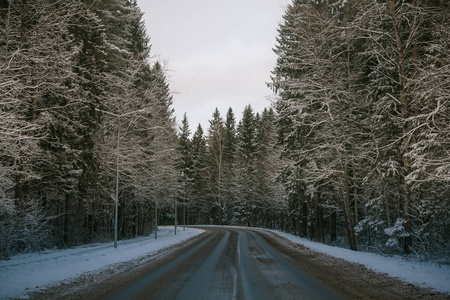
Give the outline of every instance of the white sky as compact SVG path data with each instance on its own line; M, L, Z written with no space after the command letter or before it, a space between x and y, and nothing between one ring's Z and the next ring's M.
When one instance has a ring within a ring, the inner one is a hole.
M276 43L277 29L286 8L291 0L138 0L138 5L144 13L144 18L150 39L152 60L158 59L166 64L167 74L171 89L174 93L174 109L179 124L186 111L192 134L200 122L205 133L209 127L209 121L216 106L224 119L229 107L232 107L238 121L241 117L243 108L250 103L255 112L262 111L264 107L270 107L270 102L267 98L273 95L267 84L276 61L276 56L272 50Z

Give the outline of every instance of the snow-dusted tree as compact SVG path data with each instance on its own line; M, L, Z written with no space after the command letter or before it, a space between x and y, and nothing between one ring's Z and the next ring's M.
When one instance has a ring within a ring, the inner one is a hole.
M190 138L191 132L189 128L189 124L186 113L183 115L182 125L180 128L179 139L178 137L179 143L178 149L180 153L180 160L178 166L179 170L184 173L186 177L190 177L192 170L192 151L191 142Z
M149 47L140 13L135 1L110 0L87 3L83 1L5 1L0 12L6 39L0 38L1 59L0 88L2 95L0 105L2 142L1 163L2 201L12 200L17 211L25 211L36 203L42 222L49 216L51 221L46 223L52 229L53 243L61 245L83 242L110 232L112 222L114 182L116 169L117 129L120 128L121 156L120 174L121 178L120 198L124 200L120 205L123 235L144 234L145 221L148 217L152 191L162 191L160 184L172 191L176 172L165 172L174 169L171 151L175 152L176 138L170 92L160 65L151 68L148 61ZM119 118L108 116L100 110L119 115L132 111L137 113Z
M208 169L208 156L207 143L201 125L199 124L192 138L192 171L193 187L192 185L193 193L192 198L189 202L190 211L192 212L190 219L192 223L197 223L204 224L209 220L211 213L210 204L208 203L209 193L209 185L210 181Z
M9 81L15 84L8 86L7 95L12 96L8 101L15 108L6 110L15 119L21 123L20 135L26 134L28 141L36 140L26 147L21 137L14 142L23 150L17 152L18 158L15 165L15 197L17 205L26 207L29 200L36 197L40 200L46 214L61 216L56 223L58 240L62 243L68 241L69 225L65 209L67 203L64 198L74 196L78 191L78 186L83 177L83 166L89 164L87 155L90 135L93 108L83 89L82 81L78 79L77 68L81 46L81 42L73 33L81 18L89 18L85 7L77 1L60 2L56 1L17 1L9 2L7 31L8 40L5 46L4 57L5 67L3 75L10 77ZM5 125L11 129L15 126ZM22 151L31 146L28 150Z
M211 215L217 220L222 218L226 210L226 204L223 200L222 196L223 184L223 177L224 165L225 149L227 141L226 138L226 131L223 120L217 107L212 115L213 119L208 122L210 122L210 126L208 130L207 140L207 144L209 152L209 161L211 176L211 184L210 188L211 202Z
M234 190L235 187L234 182L235 168L237 147L236 134L236 122L234 113L232 108L230 107L227 112L226 119L224 124L225 128L226 142L224 146L223 171L222 172L223 191L222 196L225 203L227 203L226 209L223 216L229 223L232 216L232 209L231 205L236 199L236 194Z
M257 124L257 135L256 133L257 147L256 173L257 179L256 183L259 205L262 209L258 216L258 226L281 228L281 220L286 213L286 205L282 185L276 179L281 167L280 150L277 144L277 137L275 123L275 113L272 108L269 109L265 108L262 113Z
M155 189L158 193L157 201L161 204L172 204L177 192L180 172L176 169L176 162L179 161L179 154L177 151L178 142L175 117L173 116L172 97L167 81L164 70L158 62L152 66L152 75L151 86L153 86L152 93L155 103L154 107L151 111L153 120L151 121L152 127L150 128L154 138L153 139L151 148L155 155L154 165L151 170L154 175L156 185Z
M309 199L305 195L309 184L303 179L307 176L305 172L310 158L309 154L304 155L301 149L307 145L307 138L312 136L308 129L310 121L306 119L309 115L315 121L319 122L324 119L318 115L321 105L312 100L303 101L307 92L311 93L315 90L304 87L305 83L313 84L318 79L316 74L314 78L311 73L315 71L314 60L307 64L308 59L315 57L316 46L314 42L315 36L313 31L309 32L308 24L311 20L305 19L305 14L312 9L303 1L293 1L292 5L288 6L284 16L284 21L278 29L277 45L274 51L278 55L277 64L273 74L273 87L280 96L276 103L277 117L277 128L280 144L282 148L282 157L285 163L280 174L279 178L284 185L288 195L292 230L304 235L307 233L307 210ZM311 28L319 29L321 27L311 24ZM303 77L307 80L303 82L299 79ZM311 112L317 112L313 118ZM303 29L306 33L299 32Z
M355 80L354 41L345 19L341 19L336 6L328 3L316 3L312 1L294 1L293 5L289 7L285 17L285 23L280 25L278 45L275 51L279 57L274 73L274 88L278 90L280 95L278 106L280 135L285 154L293 163L284 168L284 184L298 190L291 192L293 196L301 198L303 203L300 208L303 220L302 230L305 230L308 214L312 213L320 219L323 202L327 199L332 199L342 212L349 244L352 249L356 249L356 241L353 229L357 210L355 189L350 188L356 184L351 175L356 163L354 153L355 141L354 137L358 119L354 113L360 106L355 94ZM322 238L322 230L318 230L318 237ZM293 178L297 183L289 183ZM351 205L353 199L354 211Z
M177 175L175 171L176 148L177 146L175 120L173 116L172 98L163 67L159 62L149 65L149 45L142 19L142 12L137 8L136 1L108 0L97 3L96 11L101 19L104 30L105 65L103 69L103 79L101 102L98 108L102 117L102 123L97 150L98 155L102 158L103 184L108 194L114 195L117 147L120 143L119 160L119 197L120 201L119 212L120 233L124 236L147 233L153 216L150 212L151 205L157 202L160 208L168 202L172 203L175 192ZM109 116L105 111L122 117ZM113 206L109 208L112 216Z
M179 153L179 159L177 163L177 168L181 174L180 175L180 186L181 184L179 195L180 201L184 202L184 205L192 199L193 193L193 170L192 147L192 143L190 137L191 133L186 113L185 113L182 120L182 124L179 129L180 131L178 137L178 145L177 149ZM189 222L189 210L187 213L188 217L187 219ZM182 208L186 210L186 207Z
M257 173L256 165L258 145L257 144L257 121L251 105L247 105L244 109L242 118L238 124L237 130L236 141L237 146L235 166L234 165L235 175L235 189L237 193L236 197L236 201L234 205L234 214L241 218L245 217L247 220L250 227L256 223L256 211L261 209L260 205L257 181Z
M446 18L448 4L438 1L299 1L289 6L279 30L278 45L275 49L278 59L273 78L273 86L281 96L277 102L279 139L283 148L284 166L280 176L289 194L296 221L306 224L305 210L330 208L331 200L340 208L351 248L356 249L356 237L352 231L357 223L358 235L370 246L372 239L389 239L391 247L395 239L402 238L405 253L411 252L412 241L424 241L424 233L431 223L423 221L433 214L441 216L438 207L444 209L448 188L439 188L439 196L430 196L430 187L447 177L446 151L440 151L446 147L448 115L443 100L448 89L445 62L448 56L446 33L439 29ZM430 87L432 80L438 87L436 92ZM428 217L421 218L425 210ZM387 236L382 235L385 227Z
M225 164L231 165L235 158L237 145L236 144L236 122L234 113L232 108L230 107L227 112L225 123L227 142L225 146Z
M418 1L413 3L416 7L419 26L416 33L413 49L414 73L409 85L412 90L412 109L414 109L413 117L409 118L412 124L411 128L414 132L416 138L412 140L408 156L411 160L411 172L406 179L411 185L413 192L417 193L417 203L413 203L413 209L417 214L418 221L414 232L420 246L427 251L433 250L438 255L446 251L445 242L450 240L450 217L449 213L450 201L450 132L450 109L449 105L450 83L450 51L449 32L450 6L448 1L432 1L428 3Z
M441 1L433 1L427 2L414 0L400 3L393 1L364 1L357 17L360 33L364 38L366 51L360 55L365 56L368 79L365 93L370 113L371 131L375 154L374 165L378 175L374 180L380 183L382 194L380 203L386 216L387 227L403 226L404 230L386 230L390 232L402 232L394 238L390 238L389 246L400 237L406 254L412 251L413 237L418 237L417 242L421 240L418 228L423 221L418 216L422 214L424 207L421 203L425 192L439 180L431 170L444 170L446 157L437 158L432 154L433 150L445 145L446 136L437 124L449 120L444 106L440 106L443 90L448 89L442 75L446 68L439 65L448 58L448 51L433 50L446 48L440 25L446 17L448 4ZM446 192L434 198L433 202L441 202ZM425 157L432 158L427 163Z
M447 103L450 86L450 69L449 64L450 54L448 37L449 13L449 3L445 1L434 1L427 5L420 2L414 1L413 6L416 10L415 15L418 29L414 28L412 61L413 65L414 75L410 80L408 87L413 90L411 97L413 102L410 109L414 110L413 116L408 119L413 124L411 130L415 131L417 138L412 141L409 156L412 162L412 171L407 180L413 185L418 187L429 182L449 182L450 166L450 159L449 152L444 149L450 149L449 140L450 112Z

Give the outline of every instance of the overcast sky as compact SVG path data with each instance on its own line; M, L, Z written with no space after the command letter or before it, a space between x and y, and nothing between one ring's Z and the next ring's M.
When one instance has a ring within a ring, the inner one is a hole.
M186 111L191 131L194 132L200 122L206 134L212 114L217 106L224 120L228 109L232 107L238 121L241 117L244 106L250 103L256 113L271 105L268 99L272 93L265 83L270 82L270 73L275 65L276 57L272 50L276 42L277 29L289 0L138 0L138 4L143 12L148 36L150 37L152 61L159 60L166 64L167 74L174 101L175 112L179 124Z

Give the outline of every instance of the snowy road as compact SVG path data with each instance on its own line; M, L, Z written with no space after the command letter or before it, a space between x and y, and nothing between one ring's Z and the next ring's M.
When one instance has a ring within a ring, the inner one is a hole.
M270 231L237 227L207 227L178 229L175 236L173 227L160 227L157 241L152 236L120 241L117 249L113 248L112 243L88 245L67 250L48 250L44 252L18 255L7 261L0 261L0 299L119 299L149 299L263 299L267 298L284 299L336 299L335 290L346 299L393 299L450 300L450 266L429 262L425 263L398 257L389 257L328 246L277 231Z
M183 253L133 282L124 288L109 296L108 299L343 299L338 293L307 274L297 266L295 260L281 253L267 242L260 232L247 230L211 228L211 234Z

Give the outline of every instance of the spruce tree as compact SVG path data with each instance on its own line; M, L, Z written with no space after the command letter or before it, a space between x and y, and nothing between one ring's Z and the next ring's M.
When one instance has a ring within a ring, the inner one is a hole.
M209 160L211 179L210 195L211 199L211 216L217 221L223 217L226 210L226 203L223 198L223 179L224 165L225 151L227 142L226 132L223 120L217 107L212 115L213 119L209 121L211 123L208 131L207 142L209 153Z
M235 180L239 194L235 208L236 213L246 218L250 226L255 225L257 217L255 213L259 207L256 173L257 150L256 127L256 118L251 106L247 105L244 109L242 118L239 123L237 129L237 160L235 168L236 172L236 176Z
M230 222L232 215L232 208L230 204L236 201L239 196L235 192L234 178L234 174L236 163L237 146L236 133L236 122L235 118L234 113L231 107L230 107L227 112L225 123L225 127L226 141L224 152L223 184L224 189L223 196L225 202L228 203L225 214L226 222Z
M192 138L192 177L193 181L192 186L192 199L189 200L190 216L191 223L198 224L204 224L209 222L210 214L210 204L208 203L210 178L208 168L208 156L207 143L201 125L199 124Z

